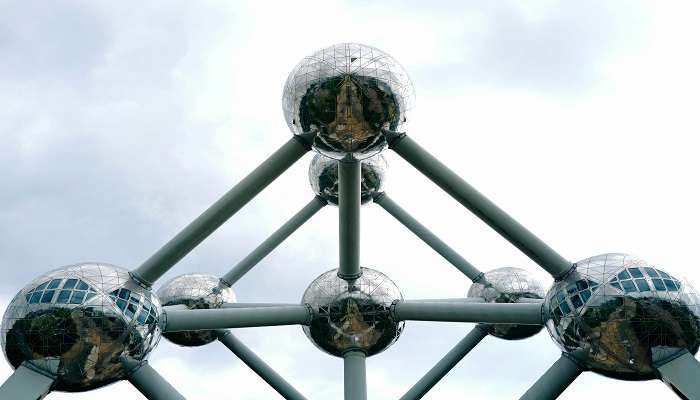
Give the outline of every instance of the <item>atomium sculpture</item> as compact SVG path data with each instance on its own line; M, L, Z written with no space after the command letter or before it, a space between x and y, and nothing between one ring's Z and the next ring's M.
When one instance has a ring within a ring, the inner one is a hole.
M91 390L126 378L149 399L180 399L184 398L148 364L147 358L161 336L181 346L202 346L219 340L287 400L305 398L230 332L228 328L289 325L301 325L308 338L321 350L344 360L344 397L349 400L367 399L365 358L384 351L399 338L407 320L469 322L478 324L400 399L420 399L486 336L509 340L528 338L546 327L563 355L520 399L544 400L557 398L580 373L590 371L614 378L629 380L663 379L681 398L700 399L700 365L693 356L700 346L700 299L690 284L670 275L665 269L625 254L603 254L572 264L486 198L399 130L413 104L413 88L406 73L392 57L372 47L351 43L331 46L303 59L291 73L284 88L283 105L285 119L294 135L288 142L141 265L129 271L103 263L84 263L61 268L35 279L15 296L5 313L0 334L5 357L16 371L0 388L0 399L36 400L52 390L73 392ZM526 270L502 267L483 274L404 210L382 190L386 163L379 153L388 146L552 275L555 281L547 292ZM192 272L170 280L154 294L151 285L310 149L318 152L310 167L309 178L315 197L221 278ZM373 201L415 234L473 282L466 297L457 299L405 300L393 281L377 270L360 267L359 227L361 206ZM328 203L339 206L339 266L313 280L298 304L237 303L232 286L282 242Z

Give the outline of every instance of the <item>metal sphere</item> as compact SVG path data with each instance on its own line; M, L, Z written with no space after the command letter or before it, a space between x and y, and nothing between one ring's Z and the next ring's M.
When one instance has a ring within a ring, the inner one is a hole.
M221 283L218 277L202 274L191 273L178 276L165 283L157 292L159 298L163 306L184 305L190 309L202 309L219 308L225 303L236 303L236 296L233 289ZM207 344L217 339L214 332L210 330L200 330L198 331L167 332L162 335L170 341L181 346L199 346Z
M313 192L322 197L331 204L338 205L338 165L339 161L317 154L313 158L309 168L309 179ZM361 203L365 204L371 201L374 195L382 192L387 165L385 158L380 154L361 161Z
M413 106L414 93L413 86L405 70L391 56L373 47L355 43L341 43L320 50L302 60L291 72L285 85L283 96L283 111L288 125L294 134L318 130L313 146L319 152L329 157L339 159L349 154L359 159L364 159L381 151L387 144L381 129L396 130L406 121L406 111Z
M529 272L521 268L503 267L484 273L484 279L470 286L467 297L472 298L482 298L485 302L496 303L516 303L520 298L543 299L545 294L544 288L536 278ZM534 325L504 324L481 324L487 330L490 335L507 340L516 340L530 337L540 332L543 327Z
M338 268L324 273L312 282L303 295L302 303L307 304L313 309L314 315L311 323L303 328L306 335L318 348L334 356L341 356L345 352L351 350L362 350L368 357L386 349L397 340L404 328L404 321L395 321L390 312L392 303L403 298L397 286L385 275L373 269L362 268L362 275L354 280L346 281L338 276Z
M16 369L24 360L58 377L53 390L74 392L95 389L126 377L123 360L140 361L145 359L158 342L162 331L158 321L162 311L158 299L148 290L132 279L126 269L103 263L82 263L57 269L34 280L16 295L4 314L1 331L2 346L6 359Z
M577 262L575 270L562 280L555 283L546 295L545 310L548 315L547 328L555 342L566 352L571 354L589 369L612 378L628 380L644 380L657 378L653 364L677 355L683 348L695 354L700 344L700 328L699 299L696 292L689 284L678 279L636 257L626 254L614 253L600 255Z

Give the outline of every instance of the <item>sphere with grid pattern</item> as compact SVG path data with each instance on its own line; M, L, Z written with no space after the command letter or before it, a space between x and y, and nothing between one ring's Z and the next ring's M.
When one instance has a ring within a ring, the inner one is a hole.
M309 168L309 178L310 184L314 193L323 198L330 204L334 205L338 205L338 164L340 161L317 154L313 158ZM361 161L361 203L365 204L371 201L375 195L382 192L386 178L386 172L387 164L385 159L380 153L370 158Z

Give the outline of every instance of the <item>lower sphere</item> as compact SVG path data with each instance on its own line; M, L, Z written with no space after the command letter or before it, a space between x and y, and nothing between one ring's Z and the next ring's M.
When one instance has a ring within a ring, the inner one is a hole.
M127 377L122 360L139 361L146 359L158 342L161 332L159 321L162 312L159 301L150 291L131 279L127 270L112 265L100 263L83 263L57 269L34 280L16 295L7 309L2 322L2 346L8 362L16 369L24 361L57 377L53 390L74 392L90 390Z
M544 288L531 273L524 269L507 267L492 270L485 273L482 280L471 285L467 295L470 298L481 298L490 303L514 303L523 298L538 299L544 299ZM495 337L508 340L516 340L530 337L540 332L544 327L536 325L504 324L482 324L489 334Z
M361 268L362 274L359 278L346 281L338 276L338 268L324 273L312 282L303 295L302 302L312 307L314 314L311 324L303 328L306 335L318 348L332 355L341 356L345 351L356 350L363 351L368 357L386 349L397 340L404 328L404 322L394 320L390 311L392 303L403 298L397 286L385 275L373 269Z
M633 380L655 379L657 375L654 366L677 355L684 350L696 353L700 344L700 328L699 299L696 292L687 282L683 282L659 268L631 255L615 253L595 256L576 263L576 269L562 280L555 283L546 295L545 309L548 314L547 328L555 342L566 352L572 354L586 367L601 374L618 379Z
M178 276L165 283L156 293L164 306L183 305L190 309L202 309L219 308L225 303L236 303L236 297L233 289L221 283L219 278L209 275L192 273ZM170 341L181 346L199 346L207 344L217 339L213 330L199 330L197 331L166 332L162 335Z

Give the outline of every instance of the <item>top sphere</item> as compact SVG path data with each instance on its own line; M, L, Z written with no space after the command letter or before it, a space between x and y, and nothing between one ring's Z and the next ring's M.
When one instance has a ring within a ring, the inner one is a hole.
M150 291L131 279L128 271L119 267L102 263L83 263L57 269L34 280L15 296L5 313L2 324L2 345L6 358L15 369L26 360L38 368L58 376L53 390L74 392L94 389L125 378L127 374L121 359L138 362L145 359L158 342L161 332L159 320L162 313L159 301Z
M548 314L546 326L555 342L566 352L577 358L583 365L595 372L614 378L628 380L644 380L657 378L654 365L675 356L684 349L696 354L700 342L700 320L698 295L688 283L680 281L657 267L653 266L638 258L627 254L614 253L595 256L576 263L576 269L560 281L555 282L547 294L543 311Z
M211 275L192 273L178 276L165 283L157 292L159 298L163 306L184 305L190 309L208 309L219 308L225 303L236 303L236 296L233 289L221 283L219 278ZM218 339L213 330L198 330L196 331L187 331L167 332L162 335L170 341L181 346L200 346Z
M473 283L468 290L467 298L482 298L485 302L498 303L514 303L523 298L536 299L543 299L545 292L543 287L540 283L529 271L520 268L502 267L485 273L482 281ZM535 325L505 324L483 324L490 335L507 340L516 340L530 337L540 332L543 327ZM483 284L484 280L488 285Z
M294 135L318 129L313 145L314 149L331 158L340 159L349 154L358 159L364 159L381 151L387 144L382 129L397 130L406 120L406 111L413 107L414 95L413 86L405 70L389 55L373 47L355 43L341 43L320 50L302 60L291 72L284 87L283 108L286 121Z

